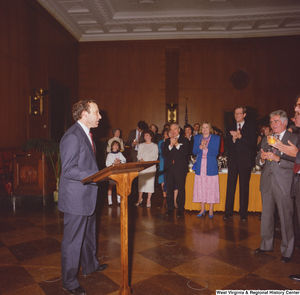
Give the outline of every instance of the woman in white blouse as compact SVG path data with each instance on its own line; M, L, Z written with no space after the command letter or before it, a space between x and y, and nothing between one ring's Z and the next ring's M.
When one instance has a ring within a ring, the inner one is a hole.
M155 185L156 165L154 165L140 172L138 178L138 184L139 198L138 203L136 203L137 206L141 205L143 201L142 197L144 192L148 193L147 204L147 208L151 207L151 197L155 190ZM144 133L144 137L145 143L139 144L137 157L140 162L149 161L156 161L158 158L158 147L156 143L154 143L155 138L154 133L150 130L146 130Z

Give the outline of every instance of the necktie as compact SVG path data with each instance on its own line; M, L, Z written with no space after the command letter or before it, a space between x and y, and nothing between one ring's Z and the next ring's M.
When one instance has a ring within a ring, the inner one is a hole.
M241 132L241 128L242 130L241 125L239 122L239 126L238 131Z
M89 132L90 138L91 138L91 142L94 154L96 154L95 149L94 143L93 140L93 136L91 132Z
M295 162L293 169L294 174L297 174L300 170L300 164L296 164ZM300 151L300 148L299 149Z
M140 139L140 133L139 131L138 136L137 142L139 143Z

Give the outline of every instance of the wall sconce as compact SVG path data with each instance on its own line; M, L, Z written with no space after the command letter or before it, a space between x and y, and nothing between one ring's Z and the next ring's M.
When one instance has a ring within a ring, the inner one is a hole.
M177 105L179 104L169 103L171 104L167 104L167 117L168 123L172 123L177 122Z
M35 97L29 96L29 114L38 115L43 115L43 111L44 97L49 94L50 91L42 88L38 88L40 89L34 89L35 93Z

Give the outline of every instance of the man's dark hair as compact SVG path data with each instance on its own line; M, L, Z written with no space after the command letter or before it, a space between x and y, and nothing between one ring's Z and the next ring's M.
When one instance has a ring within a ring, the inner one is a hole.
M242 106L238 106L236 107L235 107L234 111L237 109L241 108L243 110L243 114L247 113L247 111L246 107Z
M194 129L190 124L185 124L183 129L185 130L185 128L190 128L192 133L193 133Z
M147 129L148 129L148 124L144 121L139 121L137 125L137 127L143 131Z
M80 120L82 117L82 112L85 111L89 113L90 113L90 103L94 103L96 104L98 103L94 100L81 100L79 101L73 105L72 110L72 114L75 121Z

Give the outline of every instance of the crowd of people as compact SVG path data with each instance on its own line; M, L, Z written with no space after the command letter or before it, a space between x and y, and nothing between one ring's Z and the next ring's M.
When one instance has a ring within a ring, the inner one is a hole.
M260 124L258 133L256 123L247 119L247 109L241 105L234 109L235 122L228 127L226 136L224 139L222 131L207 122L202 123L188 124L181 128L176 124L166 124L160 134L155 123L149 126L143 121L138 122L137 129L130 131L126 145L131 147L131 161L147 161L159 159L158 169L154 166L140 173L138 189L139 195L137 206L142 205L143 193L147 193L147 207L151 207L151 197L155 190L155 180L157 175L158 184L162 186L163 195L167 200L167 210L166 215L170 216L177 207L177 217L183 216L185 197L185 180L191 158L194 163L193 168L195 174L193 202L201 203L201 209L197 217L204 217L206 210L205 204L209 207L208 218L213 218L213 205L219 202L220 198L217 157L221 155L227 155L228 172L224 220L230 220L233 216L233 208L237 182L239 178L239 213L242 222L248 221L249 185L252 169L257 165L262 167L261 188L263 208L261 218L262 229L261 227L262 243L255 253L260 253L273 250L274 216L276 206L283 238L282 243L282 262L289 262L294 246L293 213L293 200L285 197L290 194L293 177L293 165L295 161L295 157L288 156L284 153L272 148L268 141L269 136L287 134L281 138L280 143L298 144L298 136L292 133L298 133L297 123L298 113L292 120L288 120L285 112L280 110L270 114L270 123Z
M205 203L209 203L209 217L213 219L213 204L219 202L219 194L218 171L217 156L225 154L224 143L222 131L215 127L212 127L209 122L204 122L201 126L198 122L193 125L187 124L182 128L176 124L165 124L161 133L158 132L158 127L154 124L149 125L144 121L138 121L136 129L130 131L125 145L130 147L130 161L134 162L141 161L154 161L159 159L159 165L151 167L139 173L138 184L133 185L133 190L138 187L138 201L135 206L141 206L143 203L143 194L147 193L147 200L146 207L151 208L151 197L155 190L156 178L163 191L163 197L167 199L167 206L168 210L165 215L171 215L176 207L178 217L183 216L185 197L185 181L188 168L189 162L195 162L196 175L194 201L202 204L202 208L197 216L202 217L206 212L204 208ZM117 128L113 130L113 137L107 141L107 157L111 157L112 149L112 144L116 141L120 142L120 148L118 152L122 151L122 146L123 140L120 138L121 130ZM108 205L112 204L111 197L112 185L110 182L108 190ZM114 164L111 161L106 163L107 166ZM202 162L202 169L198 164ZM215 193L211 197L211 191ZM206 183L204 188L202 183Z
M273 251L274 243L274 217L276 208L280 219L282 240L281 245L282 263L289 263L295 247L295 240L300 234L300 219L298 215L300 211L300 140L297 132L300 127L300 95L297 95L294 115L291 127L286 112L282 110L273 111L269 116L269 123L261 127L257 137L255 123L245 119L248 113L245 107L239 106L234 109L235 122L229 126L224 142L220 130L213 128L209 122L195 123L193 127L187 123L182 130L178 124L165 125L161 135L154 123L150 127L143 121L138 122L136 129L130 131L126 144L131 147L131 161L154 161L160 159L158 182L162 186L167 202L166 216L172 215L177 207L177 217L183 217L185 198L185 184L189 160L194 159L195 182L193 200L201 203L201 210L197 217L205 217L205 203L209 204L209 218L213 218L213 204L220 202L217 156L226 153L228 157L228 173L224 221L228 222L233 216L233 208L237 179L239 178L240 196L240 206L239 213L242 222L246 222L248 213L249 185L251 170L255 164L262 168L260 188L262 199L261 232L261 245L254 251L259 255ZM86 294L77 279L80 264L84 275L104 271L109 265L100 264L96 256L97 243L96 238L96 218L95 211L98 187L94 183L83 185L81 180L98 172L96 149L90 128L97 128L101 117L97 103L91 100L84 100L76 103L73 107L73 117L76 122L64 135L60 143L60 152L62 167L58 203L58 209L64 213L64 231L61 250L62 286L72 294ZM154 165L139 173L138 180L138 198L137 206L141 206L143 194L147 192L147 207L151 208L151 197L155 189L155 180L158 168ZM116 165L127 162L123 155L124 143L120 136L122 130L115 128L113 132L113 138L108 140L106 166ZM112 206L112 192L113 182L109 182L108 195L108 204ZM300 274L290 276L292 280L300 281ZM120 195L116 201L120 204Z

